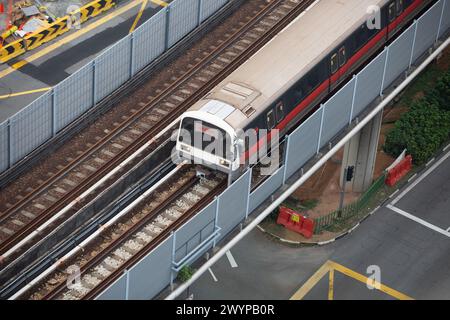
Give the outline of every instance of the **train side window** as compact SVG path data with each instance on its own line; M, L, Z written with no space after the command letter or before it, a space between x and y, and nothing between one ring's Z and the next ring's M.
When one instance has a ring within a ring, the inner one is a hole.
M273 110L270 110L267 114L267 126L269 130L273 128L274 128L275 124L275 119Z
M400 15L403 11L404 7L403 0L396 0L396 10L397 16Z
M339 51L339 66L342 67L346 62L346 49L344 45Z
M393 2L389 5L388 15L389 13L389 22L390 22L394 21L397 15L396 12L396 4L397 3Z
M281 101L277 103L276 108L277 123L280 123L284 117L284 105L282 101Z
M336 53L337 54L333 54L333 56L331 58L331 73L334 74L338 71L338 54Z

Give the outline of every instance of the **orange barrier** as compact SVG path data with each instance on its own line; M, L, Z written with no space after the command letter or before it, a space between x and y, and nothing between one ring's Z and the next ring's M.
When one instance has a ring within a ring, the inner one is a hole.
M278 218L276 223L284 226L288 229L303 235L306 238L311 238L313 234L314 228L314 220L308 218L303 216L291 209L281 206L280 206Z
M411 155L409 155L404 159L396 166L389 171L388 172L385 182L388 186L392 187L393 186L405 176L412 168L412 162L413 160Z

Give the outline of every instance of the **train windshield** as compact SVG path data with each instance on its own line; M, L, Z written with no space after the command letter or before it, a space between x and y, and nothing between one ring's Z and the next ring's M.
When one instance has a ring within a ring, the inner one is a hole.
M231 159L231 140L229 134L224 130L212 124L204 122L203 121L191 118L185 118L182 123L181 130L179 137L179 141L187 144L201 150L212 154L224 159Z

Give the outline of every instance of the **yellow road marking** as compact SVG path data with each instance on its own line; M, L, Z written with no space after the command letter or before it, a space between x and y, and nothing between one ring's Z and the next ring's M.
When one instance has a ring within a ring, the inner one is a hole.
M302 300L306 295L329 271L331 267L330 266L330 261L326 261L325 264L320 267L312 277L308 279L306 283L289 299L291 300Z
M141 7L129 31L129 33L132 33L134 30L142 15L144 10L145 10L146 6L147 6L148 0L144 0L142 3Z
M47 91L51 89L51 87L45 87L47 88L43 88L26 91L15 93L10 94L6 95L2 95L1 94L0 99L5 99L18 96L30 94Z
M380 283L374 280L369 279L365 276L356 272L337 263L332 262L332 267L336 270L354 279L366 284L370 281L374 287L383 292L391 296L400 300L412 300L414 299L398 291Z
M328 296L328 300L334 300L334 271L332 268L329 272L329 285Z
M134 0L123 7L118 8L114 11L98 20L73 33L68 35L60 40L45 48L31 55L27 58L16 63L4 70L0 72L0 79L6 76L27 64L55 50L61 46L74 40L86 33L109 21L113 18L129 10L142 2L144 0Z
M369 280L371 284L378 290L387 294L397 299L402 300L413 300L413 298L402 293L378 282L372 280L361 274L354 271L339 264L329 260L322 265L311 278L308 279L305 283L289 300L299 300L303 299L320 280L329 272L329 282L328 299L331 300L334 298L334 271L338 271L347 276L363 283L367 284Z
M166 7L169 5L167 2L159 0L149 0L152 2L161 6Z

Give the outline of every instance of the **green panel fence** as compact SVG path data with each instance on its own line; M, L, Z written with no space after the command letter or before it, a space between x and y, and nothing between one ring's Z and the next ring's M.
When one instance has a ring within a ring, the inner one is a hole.
M376 193L383 187L385 183L386 175L384 174L379 177L365 193L355 202L344 207L341 211L337 210L325 216L318 218L314 219L315 223L315 228L314 233L317 234L321 233L324 230L338 222L344 222L350 218L354 217L366 209Z

